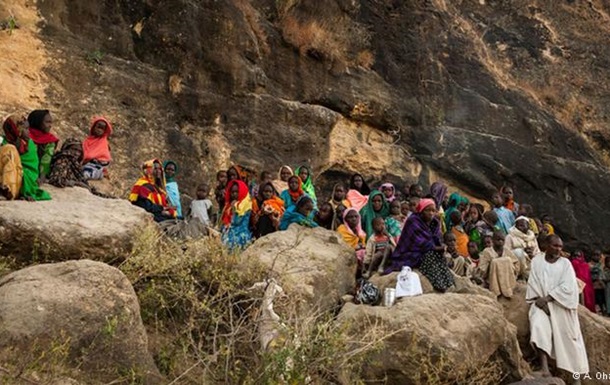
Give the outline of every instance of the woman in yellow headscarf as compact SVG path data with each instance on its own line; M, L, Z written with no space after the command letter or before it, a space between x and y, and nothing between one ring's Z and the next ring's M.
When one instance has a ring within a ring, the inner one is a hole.
M155 222L161 222L165 220L176 218L176 210L168 203L167 194L165 187L165 178L162 163L157 159L146 161L142 166L142 176L134 185L129 196L129 201L133 204L140 207L153 214Z

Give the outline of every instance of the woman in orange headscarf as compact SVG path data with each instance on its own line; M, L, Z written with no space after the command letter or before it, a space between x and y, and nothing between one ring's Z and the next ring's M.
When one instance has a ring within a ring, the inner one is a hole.
M112 125L105 117L94 117L91 122L90 133L83 143L83 170L84 176L88 179L102 179L107 173L107 167L112 160L108 138L112 133Z
M299 200L305 193L302 187L302 181L298 176L294 175L288 179L288 189L284 190L280 195L280 197L284 202L284 206L286 210L296 205Z
M176 218L176 213L175 208L169 205L167 198L167 194L165 190L165 178L162 163L157 159L146 161L142 166L142 175L132 188L131 192L129 196L129 201L133 204L140 207L153 214L155 222L161 222L165 220Z
M252 212L252 200L246 184L242 180L235 179L228 182L225 194L225 206L222 213L221 222L222 242L231 249L245 248L252 241L252 234L250 230L250 219Z

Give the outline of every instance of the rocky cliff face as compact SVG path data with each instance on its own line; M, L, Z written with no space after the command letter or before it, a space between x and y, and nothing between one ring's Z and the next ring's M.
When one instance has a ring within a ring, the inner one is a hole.
M182 165L181 184L188 193L201 179L211 181L216 170L234 161L275 171L282 163L312 163L320 187L357 170L377 181L428 182L439 177L472 196L484 198L503 184L515 185L517 198L554 217L560 232L571 240L609 247L603 236L609 228L603 219L610 214L606 191L610 190L607 96L610 51L605 43L609 34L607 4L598 0L547 2L532 0L504 1L286 0L169 1L141 0L84 2L73 0L46 0L33 4L23 0L9 0L0 5L0 19L14 13L22 28L0 35L8 63L0 68L4 88L0 93L1 113L46 106L56 115L56 130L64 137L85 132L90 115L102 112L115 122L113 182L117 191L125 191L137 174L137 164L154 156L173 158Z

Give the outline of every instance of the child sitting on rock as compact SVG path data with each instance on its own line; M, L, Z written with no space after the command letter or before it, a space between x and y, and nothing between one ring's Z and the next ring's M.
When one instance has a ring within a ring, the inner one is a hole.
M196 199L191 202L190 209L190 217L199 220L204 226L211 226L212 223L215 223L215 216L212 212L213 204L208 198L209 188L207 184L200 184L197 188L196 195Z
M366 247L366 252L364 260L364 268L363 277L367 278L370 277L375 269L379 274L383 273L388 257L396 246L396 244L386 230L384 218L378 217L372 221L374 233L367 242Z
M517 257L508 249L504 247L505 241L505 234L500 230L496 230L492 238L493 246L485 249L480 255L480 261L476 272L477 276L484 281L486 286L497 296L502 295L507 298L511 298L513 294L513 290L516 285L516 279L520 272L520 263Z
M457 247L457 242L455 234L451 231L445 233L443 237L444 242L446 246L445 258L446 258L448 266L456 275L461 276L466 276L467 271L466 260L465 256L459 253Z
M397 200L393 200L390 204L390 216L386 217L385 224L388 232L393 239L394 243L398 243L404 224L406 218L402 215L401 210L401 203Z
M472 275L473 271L478 267L480 258L480 252L478 247L478 243L474 241L468 241L468 256L466 259L467 264L470 271L468 275ZM491 241L491 237L490 238Z

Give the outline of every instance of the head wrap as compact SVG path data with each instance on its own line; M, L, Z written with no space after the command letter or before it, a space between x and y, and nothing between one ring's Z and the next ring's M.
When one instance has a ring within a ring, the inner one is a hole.
M252 202L247 185L242 180L233 180L228 182L225 192L225 207L222 216L222 223L226 226L230 226L234 213L240 216L242 216L252 209ZM231 197L231 190L234 185L238 185L238 196L237 201L234 206L232 206Z
M279 169L278 174L278 180L281 180L281 173L282 169L286 168L286 169L290 171L290 174L291 176L295 174L294 173L291 167L287 165L284 165Z
M297 203L301 196L303 196L305 193L302 187L302 182L301 180L298 176L294 175L288 179L288 188L287 190L293 202ZM297 191L292 191L290 188L290 180L294 178L298 181L298 187Z
M249 176L247 171L241 166L237 164L235 164L228 169L227 172L232 169L234 169L236 172L239 180L243 181L247 183L248 183L249 179L248 176Z
M305 181L302 181L302 188L305 193L313 200L315 206L317 199L314 184L313 185L312 173L311 169L308 167L303 165L303 166L298 167L295 171L295 175L300 177L299 175L301 170L305 169L308 171L308 175Z
M393 184L391 183L385 183L380 186L380 190L383 192L384 189L390 188L392 191L392 195L388 198L385 197L385 192L384 195L384 200L385 198L388 202L392 202L395 198L395 188Z
M436 204L434 200L429 198L422 198L416 207L416 212L419 213L423 212L427 207L433 205L436 207Z
M344 211L343 216L343 223L347 229L347 230L350 234L360 238L362 237L366 237L366 233L364 232L362 228L361 217L357 210L353 208L348 208ZM354 212L357 214L358 218L356 229L355 233L348 224L347 225L346 218L349 212Z
M388 217L390 213L389 206L388 202L384 198L382 193L377 190L373 190L369 196L367 204L360 210L360 212L364 229L368 238L374 234L373 226L372 221L377 217L381 217L384 219ZM373 210L373 198L379 195L382 199L382 208L378 211Z
M57 137L49 132L44 132L42 126L46 115L50 114L50 110L34 110L28 115L29 131L30 137L35 144L39 145L43 145L51 143L56 143L60 140Z
M86 163L94 159L99 161L108 163L112 161L108 139L112 132L113 131L111 123L105 118L101 116L97 116L92 118L88 137L87 137L83 143L83 162ZM96 124L100 121L106 123L106 129L104 133L100 138L93 135L93 130Z
M166 169L169 164L173 164L175 168L175 172L173 177L166 177L167 182L174 182L175 175L177 174L179 169L177 163L171 160L167 160L163 162L163 166L164 174Z
M437 207L440 207L446 196L447 191L447 187L444 183L440 182L434 182L430 187L430 194L433 196L436 203Z
M13 114L4 120L3 126L4 136L7 142L15 146L20 154L24 154L28 148L28 144L27 140L22 138L21 133L19 126L19 120Z
M515 223L520 220L524 220L529 223L530 219L528 217L524 216L520 216L515 219Z

